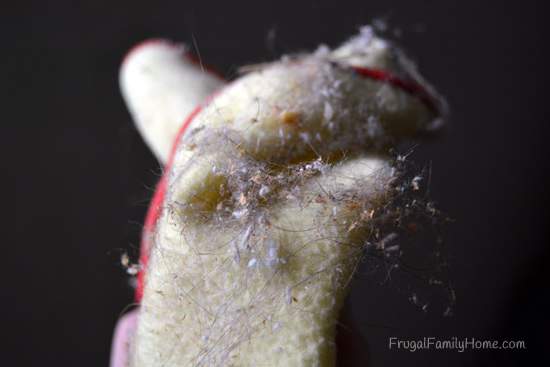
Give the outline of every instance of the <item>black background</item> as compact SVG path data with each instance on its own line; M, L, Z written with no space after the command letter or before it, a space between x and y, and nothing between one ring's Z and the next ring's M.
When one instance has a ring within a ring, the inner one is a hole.
M230 78L241 64L270 60L282 53L314 48L320 41L333 46L355 32L358 26L378 17L387 18L391 27L403 30L400 41L418 63L421 71L449 100L452 110L452 126L442 139L420 146L414 156L419 163L432 162L431 193L440 206L456 220L449 230L451 276L458 297L454 317L445 318L438 312L421 312L391 285L381 286L361 275L352 295L352 308L359 328L365 332L372 366L506 365L525 364L544 357L542 349L548 343L548 241L545 215L549 202L546 190L548 112L547 27L543 24L547 13L537 2L421 1L292 1L249 3L204 1L160 3L150 1L84 2L65 1L5 4L2 26L4 37L2 72L5 117L1 125L5 175L16 178L15 227L7 225L3 250L2 321L2 364L6 366L105 366L108 362L111 333L118 315L133 299L118 258L124 249L134 253L139 241L140 224L160 168L136 132L118 91L117 74L122 55L135 43L149 37L166 37L191 43L194 35L202 58ZM415 337L431 336L526 340L528 351L411 352L388 350L388 336ZM10 189L4 195L11 201Z

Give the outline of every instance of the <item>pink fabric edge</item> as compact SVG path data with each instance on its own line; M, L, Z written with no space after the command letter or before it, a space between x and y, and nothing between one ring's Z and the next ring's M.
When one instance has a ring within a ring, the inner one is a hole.
M129 352L132 339L136 328L139 309L134 309L121 317L117 322L114 332L111 348L110 367L127 367L129 360Z

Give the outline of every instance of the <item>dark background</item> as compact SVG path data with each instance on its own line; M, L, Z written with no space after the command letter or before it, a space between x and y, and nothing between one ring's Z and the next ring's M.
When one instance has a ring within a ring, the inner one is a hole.
M453 123L443 139L419 146L413 158L420 163L432 162L431 193L440 206L456 220L449 230L451 277L457 297L454 317L443 317L439 311L423 313L391 284L380 286L362 274L353 290L351 302L357 325L367 336L371 366L509 365L526 364L543 357L548 338L548 241L545 215L549 204L547 188L548 34L544 21L547 14L541 2L417 1L315 1L237 2L232 1L159 3L147 1L86 2L65 1L25 3L15 1L3 6L2 34L6 36L2 53L3 97L2 145L5 152L4 174L16 179L15 226L7 225L3 260L2 302L3 366L105 366L108 362L111 334L117 317L133 299L118 258L124 249L134 254L139 241L140 226L160 168L134 129L117 87L117 71L125 51L142 39L161 36L192 43L193 34L203 59L231 78L239 65L273 59L282 53L310 49L323 42L333 46L355 32L357 27L381 16L403 32L399 40L418 63L421 71L450 101ZM387 350L388 336L415 337L431 336L526 340L528 351L407 352ZM11 189L4 192L11 202Z

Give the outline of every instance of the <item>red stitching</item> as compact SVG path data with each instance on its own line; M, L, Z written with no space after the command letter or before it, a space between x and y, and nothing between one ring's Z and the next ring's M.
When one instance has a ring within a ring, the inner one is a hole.
M352 66L351 68L358 74L364 77L379 81L386 82L412 95L418 97L433 113L439 113L439 110L437 106L437 101L422 85L415 81L402 79L384 70L373 69L362 67Z

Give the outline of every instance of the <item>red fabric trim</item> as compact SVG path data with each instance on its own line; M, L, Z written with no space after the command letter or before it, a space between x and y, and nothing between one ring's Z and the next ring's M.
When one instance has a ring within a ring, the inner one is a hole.
M183 135L194 119L202 109L202 105L199 105L192 111L183 124L178 133L171 151L168 162L165 166L163 175L157 185L147 213L143 229L140 251L140 261L141 269L138 274L135 296L136 301L140 302L143 295L145 270L148 263L151 244L151 238L154 233L156 223L161 213L162 207L167 189L167 175L172 166L178 143Z
M386 71L361 67L353 66L352 69L361 76L375 80L385 82L406 92L418 98L434 113L439 113L436 99L420 84L415 81L402 79Z
M122 64L124 64L135 54L144 48L153 45L159 44L163 44L171 48L176 49L182 46L169 40L160 38L153 38L141 42L131 48L126 54L123 59ZM217 78L222 81L225 81L225 79L218 70L208 65L203 65L199 59L193 53L189 51L185 51L182 56L189 62L193 64Z
M141 42L132 47L125 55L123 59L122 64L124 64L136 53L142 49L148 46L158 44L164 44L173 48L175 48L178 46L176 44L166 39L155 38L153 39L149 39Z

